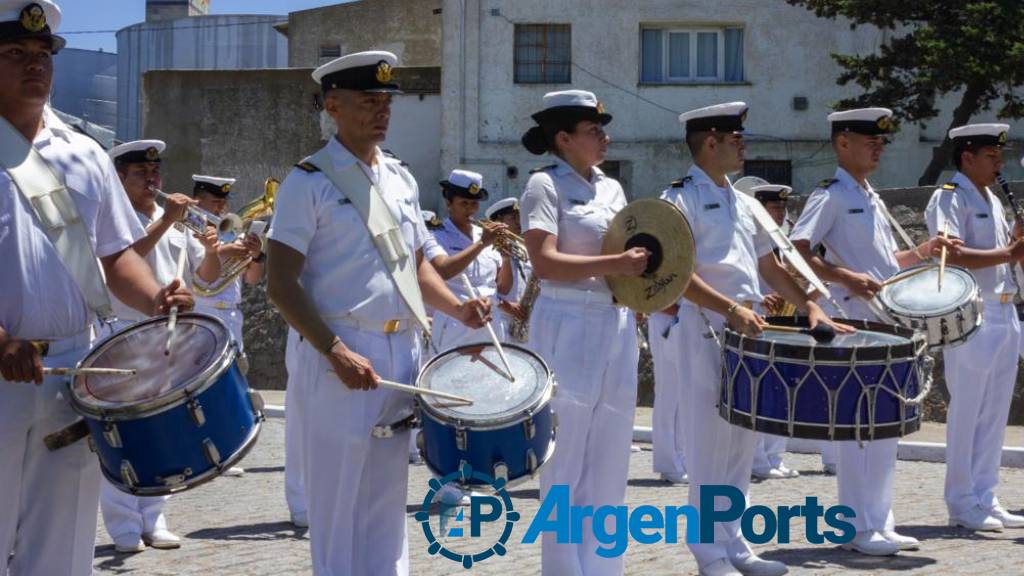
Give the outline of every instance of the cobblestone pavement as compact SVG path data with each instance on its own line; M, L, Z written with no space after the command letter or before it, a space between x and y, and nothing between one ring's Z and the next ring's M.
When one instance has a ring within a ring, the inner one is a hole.
M166 509L171 528L185 539L182 549L171 551L148 550L138 555L117 554L100 521L95 564L97 575L309 575L309 542L305 532L290 526L283 494L283 420L272 420L266 423L258 445L243 463L247 472L242 478L223 478L171 499ZM942 496L944 469L943 465L900 461L897 471L895 513L900 531L924 541L921 550L886 559L869 558L828 545L811 545L804 539L802 522L791 525L792 543L754 547L763 557L787 562L793 575L828 574L953 574L1018 575L1024 573L1024 529L976 536L947 526ZM511 489L515 509L524 515L512 533L507 556L490 558L468 571L449 560L428 554L424 534L413 516L425 494L429 473L424 466L414 466L410 475L408 529L413 574L459 574L488 575L539 574L540 544L518 544L538 506L536 481ZM835 478L821 475L818 457L789 454L787 464L803 473L799 479L762 482L752 485L751 503L775 506L802 504L805 496L817 496L824 507L835 503ZM632 541L626 554L627 575L695 574L696 567L684 544L640 545ZM651 454L647 446L632 455L627 504L632 507L647 504L659 507L685 504L686 488L663 485L651 471ZM1013 511L1024 507L1024 470L1002 469L1001 501Z

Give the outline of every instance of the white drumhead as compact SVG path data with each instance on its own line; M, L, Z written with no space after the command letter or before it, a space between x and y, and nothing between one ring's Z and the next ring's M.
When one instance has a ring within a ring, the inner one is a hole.
M504 375L504 366L496 349L491 345L475 345L455 349L443 353L429 362L420 374L417 386L457 395L473 400L473 405L460 405L438 397L422 396L421 401L434 412L453 420L493 423L517 419L524 411L536 407L549 390L549 371L541 359L527 350L507 345L503 347L515 379L511 383Z
M812 336L805 334L765 330L759 339L785 344L812 347L823 347L846 348L877 346L900 345L907 344L911 341L902 336L867 330L862 330L849 334L837 334L831 342L817 342Z
M947 266L944 276L942 290L938 291L938 267L934 268L884 287L879 293L878 298L888 310L895 314L905 316L923 316L928 317L953 312L976 297L977 287L975 279L967 270L957 267ZM912 268L900 273L906 274L915 270Z

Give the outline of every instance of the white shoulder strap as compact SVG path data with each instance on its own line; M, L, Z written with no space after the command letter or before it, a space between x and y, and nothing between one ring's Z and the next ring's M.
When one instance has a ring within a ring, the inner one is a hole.
M109 295L105 286L91 239L74 201L67 189L42 156L6 119L0 117L0 167L6 170L23 196L27 199L35 215L54 247L61 261L79 288L91 310L105 323L115 320Z
M395 221L380 192L363 170L356 164L343 171L335 170L326 148L321 150L304 160L318 168L353 205L363 220L393 282L401 297L424 330L429 330L429 323L419 286L415 255L409 253L399 226Z
M909 250L913 250L916 246L916 245L905 230L892 215L882 199L876 194L876 200L878 201L880 210L900 238Z

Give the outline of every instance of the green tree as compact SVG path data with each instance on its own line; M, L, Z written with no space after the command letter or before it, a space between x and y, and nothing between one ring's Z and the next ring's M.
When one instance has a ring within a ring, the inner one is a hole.
M998 118L1024 118L1024 102L1018 89L1024 82L1024 0L786 0L788 4L804 7L823 18L845 17L851 21L851 26L872 25L891 32L891 36L874 55L831 54L843 70L837 79L839 85L855 84L865 90L860 96L839 101L841 107L876 105L891 108L898 120L922 124L939 114L935 101L946 95L960 99L948 128L966 124L977 113L996 108ZM951 157L951 142L946 135L919 180L920 185L933 185Z

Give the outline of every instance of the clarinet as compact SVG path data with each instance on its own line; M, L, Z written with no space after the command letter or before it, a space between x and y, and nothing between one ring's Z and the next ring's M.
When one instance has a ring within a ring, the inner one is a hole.
M996 179L1008 201L1013 212L1015 222L1019 230L1024 234L1024 212L1015 200L1015 198L1007 181L1001 173L996 173ZM1018 290L1014 302L1017 314L1019 320L1024 320L1024 300L1020 292L1022 287L1018 285ZM1024 273L1024 266L1018 261L1017 265ZM1013 232L1011 232L1011 242L1014 238ZM1015 284L1017 284L1017 276L1014 275ZM1013 267L1011 264L1011 272L1013 272Z

